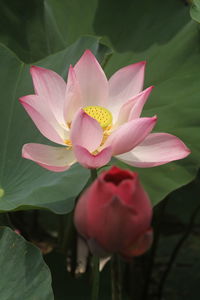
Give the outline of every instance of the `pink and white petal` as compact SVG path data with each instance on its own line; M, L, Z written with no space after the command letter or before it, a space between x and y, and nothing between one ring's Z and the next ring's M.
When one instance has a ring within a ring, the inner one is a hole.
M69 69L67 82L67 86L65 99L64 110L64 115L65 123L71 123L75 114L80 108L84 106L82 99L80 88L75 72L72 66L70 66Z
M76 113L76 114L73 121L71 126L70 137L71 140L73 145L79 145L85 148L89 151L92 152L96 150L101 143L103 136L103 131L100 125L96 120L91 117L81 109Z
M83 167L88 168L99 168L107 164L110 160L112 156L112 149L111 147L107 147L97 154L96 155L91 153L85 148L79 145L75 145L77 146L74 146L74 152L77 160Z
M143 107L147 100L153 88L153 86L151 86L135 96L130 100L129 100L125 103L122 106L119 113L117 123L116 125L120 126L122 124L126 122L140 117Z
M45 112L45 103L42 98L36 95L29 95L23 97L19 99L24 108L31 118L40 132L47 138L52 141L56 143L65 145L64 140L68 138L66 137L70 134L69 133L61 127L59 125L52 114L48 109L48 107Z
M79 60L76 64L74 68L80 87L84 103L84 106L94 105L104 106L107 101L108 95L108 82L104 72L99 63L95 57L90 50L86 50Z
M110 256L106 256L108 257L100 258L99 265L99 272L101 272L109 261L110 261L112 257Z
M46 104L49 105L52 112L55 116L59 123L64 123L64 119L63 114L64 105L66 89L66 84L62 77L60 76L56 73L54 71L39 67L35 66L32 66L30 70L32 76L35 92L37 95L41 96L46 100Z
M130 112L128 120L129 121L140 117L141 114L144 106L151 92L154 87L155 86L150 86L150 87L146 89L142 92L136 96L135 106L134 104Z
M120 69L109 79L109 98L108 109L110 109L113 114L118 114L121 107L127 100L131 99L136 95L142 91L144 82L144 78L145 68L146 62L138 62L140 63L133 64Z
M89 252L89 248L85 239L78 235L76 245L77 243L76 256L76 262L75 275L78 276L79 276L86 272L88 261ZM71 270L71 262L69 262L69 266Z
M153 133L148 135L144 141L138 146L131 151L117 156L117 158L130 165L138 167L152 167L168 163L169 162L185 158L190 154L190 150L186 146L180 139L173 135L165 133Z
M111 145L113 150L113 155L117 155L131 151L131 150L143 141L146 137L152 130L156 123L157 119L157 117L153 117L151 118L139 118L126 123L122 125L111 134L108 138L104 145L104 147L109 146Z
M22 157L31 160L35 162L42 167L55 172L62 172L68 169L72 164L76 162L76 160L72 150L68 150L67 148L61 147L54 147L46 145L39 144L33 143L29 143L31 144L25 144L22 149Z

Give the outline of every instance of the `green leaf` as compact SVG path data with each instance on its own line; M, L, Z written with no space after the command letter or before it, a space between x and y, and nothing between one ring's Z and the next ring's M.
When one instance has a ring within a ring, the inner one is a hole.
M25 0L16 1L8 0L2 0L0 3L0 24L1 30L0 37L0 41L15 52L23 61L30 63L56 52L65 48L77 40L82 34L93 34L92 25L93 18L97 4L97 1L89 0L86 3L79 0L74 2L70 1L42 0L32 0L30 3Z
M200 0L193 0L191 1L191 5L190 12L191 18L199 23L200 23Z
M192 151L192 154L186 159L158 167L147 169L141 169L135 168L134 170L138 172L146 189L150 195L152 202L156 204L172 191L189 182L195 177L200 164L200 120L199 115L200 103L199 99L200 91L200 85L199 68L200 62L199 39L199 32L198 25L191 20L189 14L189 8L181 1L176 0L162 1L158 0L148 1L127 1L125 6L120 2L110 1L108 6L107 1L103 0L99 4L94 23L95 30L98 35L106 36L115 51L108 63L106 67L107 74L110 75L119 68L140 61L147 60L147 65L145 83L145 88L153 84L155 87L150 98L145 106L143 116L150 116L157 115L159 118L154 132L167 132L175 135L181 138ZM112 10L112 20L110 23L110 13Z
M200 243L198 235L194 232L192 232L184 242L182 246L179 250L177 254L176 258L168 275L163 289L163 298L167 300L176 300L189 299L194 300L199 299L200 293L198 286L200 278L200 264L199 259ZM154 289L157 293L158 286L161 279L166 269L169 262L171 256L177 244L182 238L184 234L184 230L181 234L166 235L166 236L163 235L159 241L159 246L157 249L157 254L155 262L155 266L153 274L154 282ZM171 229L173 233L174 231L175 224L171 224Z
M2 0L0 3L0 25L2 29L0 35L0 41L11 49L22 59L27 62L32 62L41 58L51 53L64 48L65 44L61 37L57 34L55 26L53 24L49 24L48 19L50 18L49 14L45 12L44 6L44 2L39 0L34 0L29 3L27 1L23 0L19 2L15 2L8 0ZM50 43L49 38L54 39L54 43ZM45 22L46 18L48 20Z
M66 44L68 45L74 42L81 36L87 34L93 34L94 32L93 25L93 21L95 13L97 8L98 2L97 0L89 0L85 1L79 0L73 1L67 0L63 1L51 0L44 1L44 6L45 14L48 15L48 12L51 12L51 22L56 24L57 30L62 37Z
M21 158L21 149L23 144L31 142L48 143L41 135L32 122L17 99L19 97L33 92L31 78L29 72L29 66L23 63L12 53L8 49L1 45L0 48L0 62L1 66L0 73L0 87L1 95L0 102L3 107L0 120L0 186L0 211L6 211L20 209L24 209L36 207L49 209L56 213L67 213L73 208L74 200L86 183L89 177L89 171L78 165L73 166L70 170L62 173L56 173L48 171L38 166L32 162ZM77 41L74 45L44 59L36 63L37 65L52 69L66 78L69 65L75 63L82 54L85 49L91 49L101 62L108 51L107 47L100 45L98 39L90 37L85 37Z
M194 181L185 186L184 186L176 191L175 191L169 195L167 204L165 210L167 214L173 218L178 220L180 223L185 224L189 223L190 221L191 216L199 211L200 203L199 201L200 197L200 174L198 174ZM196 215L195 221L200 223L200 213L198 213L197 217Z
M38 300L49 300L54 299L52 290L51 285L51 277L50 272L47 266L44 262L41 254L39 250L34 246L28 242L25 241L23 237L15 233L11 229L4 227L0 227L0 250L1 254L0 258L1 272L2 275L0 279L0 299L5 300L17 300L21 299Z

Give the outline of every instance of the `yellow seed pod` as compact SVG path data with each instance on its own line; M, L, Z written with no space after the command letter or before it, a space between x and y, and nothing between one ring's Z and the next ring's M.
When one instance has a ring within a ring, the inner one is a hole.
M104 130L107 126L108 126L112 124L112 113L111 115L110 111L103 107L99 106L88 106L82 109L86 112L86 113L97 121Z

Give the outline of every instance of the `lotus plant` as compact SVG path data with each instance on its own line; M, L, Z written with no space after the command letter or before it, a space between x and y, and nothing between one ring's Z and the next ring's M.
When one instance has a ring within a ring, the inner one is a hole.
M31 143L23 145L22 154L24 158L30 159L46 169L57 172L61 172L66 170L77 161L86 168L99 168L108 163L113 156L130 165L138 167L151 167L163 164L186 157L190 152L183 142L178 138L170 134L164 133L151 133L157 121L157 117L140 117L144 105L152 90L152 86L142 91L144 82L145 62L136 63L120 69L107 80L104 72L95 57L90 50L86 50L74 67L69 67L67 82L56 73L50 70L35 66L30 67L35 91L35 95L28 95L20 98L21 103L41 133L48 139L62 146L60 147Z

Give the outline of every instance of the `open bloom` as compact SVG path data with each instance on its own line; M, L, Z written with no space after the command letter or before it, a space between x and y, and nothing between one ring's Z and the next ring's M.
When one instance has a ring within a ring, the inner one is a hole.
M78 231L87 241L92 252L101 256L102 254L119 253L126 257L141 255L150 247L152 240L152 231L150 226L152 215L152 207L148 196L140 184L137 174L127 170L122 170L113 166L109 171L103 172L81 196L78 201L75 211L75 215L74 219L75 225Z
M68 74L67 84L56 72L35 66L31 67L31 73L36 94L21 97L20 101L37 127L44 136L55 143L62 145L62 147L57 147L33 143L24 145L22 152L23 157L31 160L45 168L57 172L64 171L77 161L85 167L90 168L98 168L108 163L113 155L119 159L131 165L139 167L151 167L167 163L187 156L189 151L182 141L173 135L162 133L150 133L155 125L157 118L153 117L140 118L143 107L153 87L150 87L142 92L144 77L145 63L141 62L119 69L108 81L97 60L90 51L86 50L74 67L70 66Z

